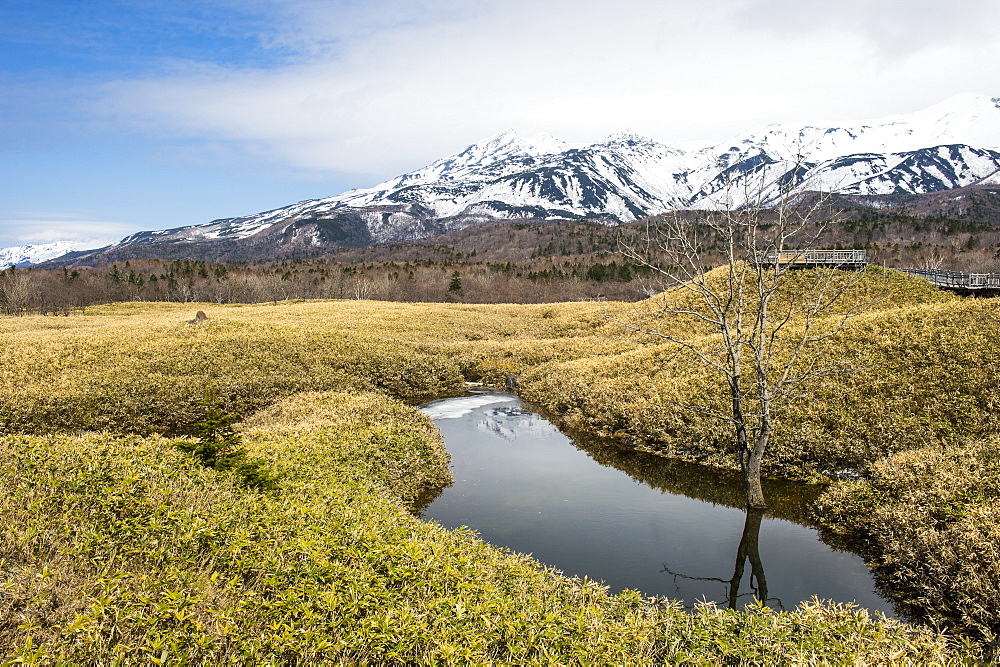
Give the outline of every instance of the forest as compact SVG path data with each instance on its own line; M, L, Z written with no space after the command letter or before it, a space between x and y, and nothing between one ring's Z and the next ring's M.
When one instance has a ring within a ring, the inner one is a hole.
M97 304L123 301L241 303L261 303L297 299L370 299L408 302L531 303L582 300L637 301L663 289L649 269L629 261L619 252L620 244L644 233L644 224L609 227L593 223L512 222L470 228L421 242L359 249L326 249L321 256L284 258L265 261L213 262L196 259L127 259L107 265L92 266L67 264L50 268L51 264L0 271L0 312L15 314L30 312L60 314ZM939 268L975 272L991 272L1000 262L1000 232L988 223L939 217L918 218L899 214L866 212L849 216L826 230L830 248L865 248L874 264L902 268ZM707 235L703 250L710 261L714 254L718 240Z

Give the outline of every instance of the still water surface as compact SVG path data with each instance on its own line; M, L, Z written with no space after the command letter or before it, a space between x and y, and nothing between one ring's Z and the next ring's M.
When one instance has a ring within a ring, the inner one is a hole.
M455 482L426 505L420 515L449 527L469 526L492 544L528 554L566 574L604 581L615 592L631 587L648 596L666 596L691 605L704 598L724 606L743 606L762 596L773 609L790 609L812 596L857 604L893 616L892 605L875 593L871 575L858 555L826 545L804 519L804 507L816 494L809 486L775 482L764 488L772 507L767 515L748 514L741 509L742 489L738 476L595 442L575 442L510 394L483 391L474 395L435 401L422 407L441 431L451 458Z

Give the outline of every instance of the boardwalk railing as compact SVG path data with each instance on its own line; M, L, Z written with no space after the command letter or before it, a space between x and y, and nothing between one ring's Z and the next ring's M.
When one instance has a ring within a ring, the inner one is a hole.
M867 265L867 254L866 250L849 249L851 250L788 250L780 252L768 252L758 253L755 258L757 263L815 267L822 266L855 267L862 268Z
M951 271L936 269L899 269L909 274L924 278L939 287L970 290L1000 290L1000 273L984 273L980 274Z
M786 250L779 253L774 251L757 253L754 258L757 264L788 266L805 268L826 267L861 269L867 266L867 253L864 249L842 250L813 250ZM898 270L925 279L940 288L962 291L1000 291L1000 273L969 273L936 269L899 268Z

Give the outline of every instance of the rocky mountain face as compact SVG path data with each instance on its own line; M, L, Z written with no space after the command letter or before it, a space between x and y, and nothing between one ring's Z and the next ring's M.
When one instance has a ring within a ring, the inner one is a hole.
M509 130L418 170L365 189L352 190L333 197L302 202L273 211L175 229L137 233L99 252L78 254L73 261L111 261L133 257L244 259L316 254L329 247L359 247L425 238L475 225L510 219L563 220L590 219L613 225L677 209L706 209L747 204L739 193L755 190L763 203L773 202L786 187L842 193L860 205L891 206L894 198L979 186L1000 185L1000 98L963 94L921 112L840 126L818 124L814 126L772 125L700 151L682 151L634 134L617 134L591 145L573 146L545 134L526 139Z

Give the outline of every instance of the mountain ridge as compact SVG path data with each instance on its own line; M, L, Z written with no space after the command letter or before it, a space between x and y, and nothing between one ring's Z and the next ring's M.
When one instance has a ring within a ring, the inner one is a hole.
M419 239L493 221L526 218L548 220L590 219L614 225L673 210L743 206L746 201L722 201L764 174L764 201L777 197L783 183L791 181L804 190L821 190L861 197L919 194L1000 182L1000 98L962 94L918 112L830 126L782 123L743 133L726 142L695 150L682 150L630 132L616 133L588 145L570 144L545 134L526 138L508 129L412 172L395 177L368 188L354 189L335 196L305 201L261 213L168 230L140 232L96 252L162 244L188 244L193 251L224 242L255 248L254 253L300 252L327 247L359 247Z

